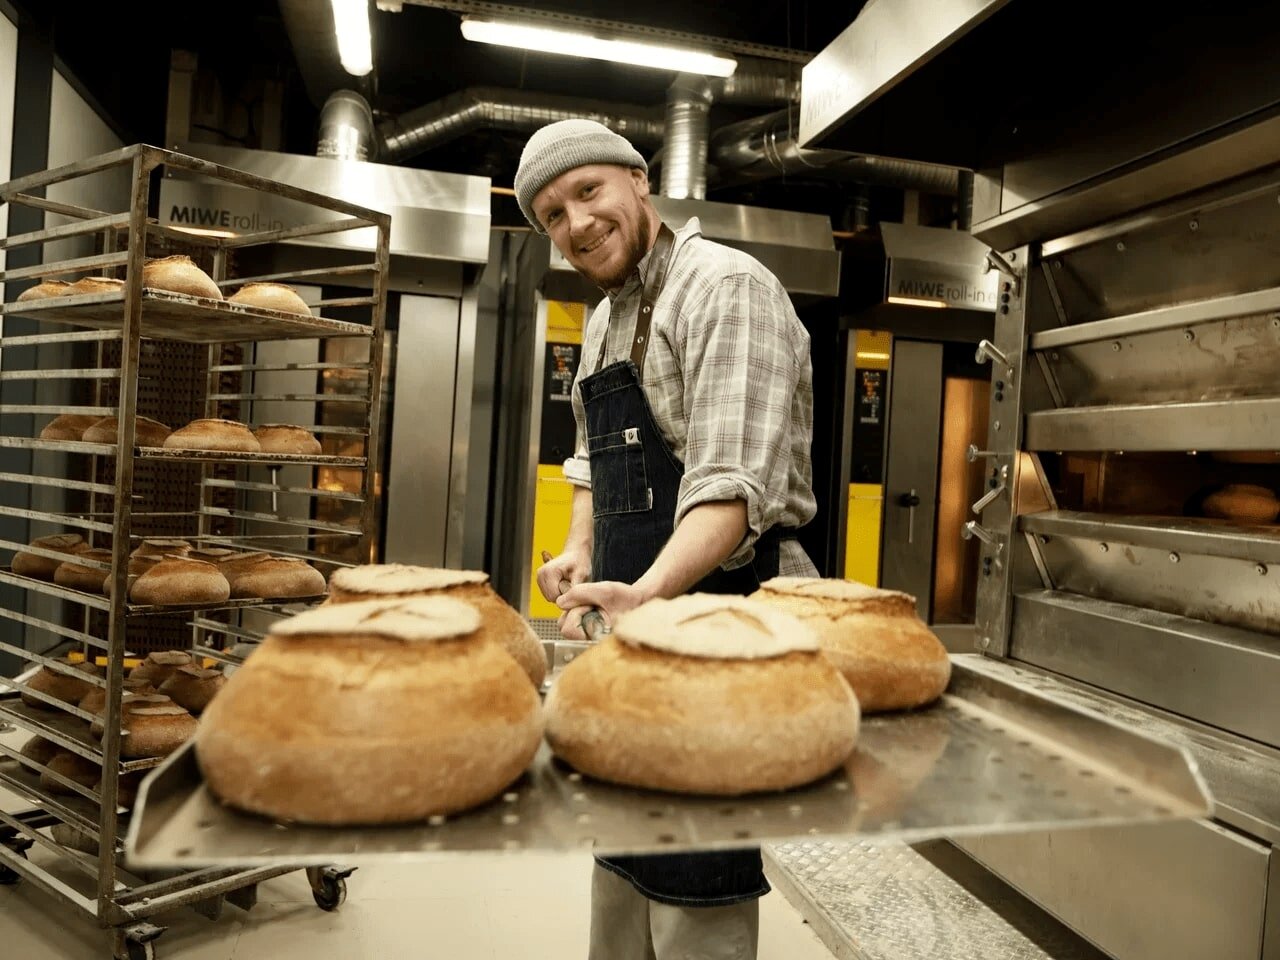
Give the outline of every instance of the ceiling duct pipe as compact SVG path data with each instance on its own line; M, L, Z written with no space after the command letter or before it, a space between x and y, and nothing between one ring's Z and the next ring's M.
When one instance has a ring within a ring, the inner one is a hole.
M709 129L709 114L713 98L712 85L705 76L680 73L668 88L660 195L676 199L705 199L707 178L706 171Z
M729 77L712 81L712 91L716 102L748 105L765 106L800 102L801 78L801 64L760 58L739 57L737 70Z
M801 148L796 138L797 111L785 109L771 114L727 126L715 132L710 139L710 158L722 176L721 186L786 175L805 175L847 180L949 196L958 195L958 171L952 167L823 149Z
M318 141L316 155L325 158L349 160L374 160L377 152L377 140L372 112L369 103L359 94L350 90L338 90L331 94L324 103L320 113Z
M599 101L519 91L487 88L468 88L379 124L377 132L381 143L380 160L389 163L401 162L479 129L499 129L530 132L555 121L582 118L598 121L639 146L655 146L663 140L663 124L653 109L604 103Z

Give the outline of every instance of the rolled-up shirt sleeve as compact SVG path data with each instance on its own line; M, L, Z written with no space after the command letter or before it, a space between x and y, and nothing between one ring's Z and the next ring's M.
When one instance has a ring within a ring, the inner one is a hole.
M793 449L793 409L802 363L808 359L808 337L781 286L741 272L722 277L707 292L707 299L677 325L677 335L684 338L684 399L688 428L684 454L685 472L678 492L675 519L677 525L691 508L706 502L743 498L747 507L748 533L722 566L730 570L752 560L756 538L779 522L786 505Z
M571 391L571 405L575 421L575 455L565 460L562 466L565 479L573 485L590 489L591 479L589 456L586 440L586 421L579 380L582 375L581 365Z

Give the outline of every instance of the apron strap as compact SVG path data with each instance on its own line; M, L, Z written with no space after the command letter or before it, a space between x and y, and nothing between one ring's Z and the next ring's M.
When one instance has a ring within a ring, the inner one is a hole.
M652 250L647 278L643 287L630 358L637 370L637 381L642 380L654 305L663 287L675 238L673 231L663 222ZM597 371L603 368L607 338L607 332L601 343L600 353L596 366Z

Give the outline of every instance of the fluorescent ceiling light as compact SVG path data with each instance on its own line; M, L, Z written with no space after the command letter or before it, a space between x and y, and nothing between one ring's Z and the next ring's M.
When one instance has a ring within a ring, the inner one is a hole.
M335 34L337 39L341 64L346 71L355 76L366 76L372 69L371 33L369 19L368 0L331 0Z
M934 308L944 308L948 306L945 302L936 300L917 298L893 296L888 296L887 302L895 304L916 306Z
M583 33L471 18L467 17L461 21L461 34L468 40L556 54L568 55L674 71L720 77L732 76L738 65L735 59L692 50L632 41L599 38Z

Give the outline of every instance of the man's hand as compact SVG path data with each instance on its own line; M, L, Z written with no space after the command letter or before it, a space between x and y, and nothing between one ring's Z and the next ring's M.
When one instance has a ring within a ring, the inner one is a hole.
M591 565L590 549L568 549L553 559L544 551L543 555L544 565L537 570L537 581L540 591L547 600L555 603L562 593L562 583L567 580L572 586L588 581L590 577Z
M582 616L593 608L599 609L606 623L611 625L616 617L651 598L638 586L615 581L582 583L565 592L556 602L563 611L559 621L561 633L567 640L586 640L580 625Z

